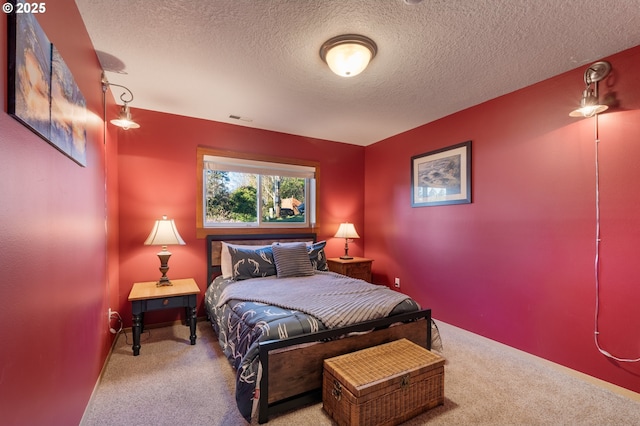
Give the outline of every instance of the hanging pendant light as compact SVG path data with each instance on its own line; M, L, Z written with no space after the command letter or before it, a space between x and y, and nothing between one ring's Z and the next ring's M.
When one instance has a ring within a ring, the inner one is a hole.
M131 117L130 109L129 108L128 103L125 102L121 109L117 119L110 120L111 123L126 130L131 129L136 129L140 127L140 125L133 121Z
M124 86L109 82L104 74L102 76L102 83L103 93L106 93L107 88L110 86L118 87L125 90L120 96L120 98L123 103L117 118L109 121L114 125L123 128L124 130L140 128L140 125L133 121L131 117L131 113L128 104L133 101L134 98L131 90Z
M572 111L569 115L573 117L591 117L608 109L608 106L599 102L598 87L598 82L602 80L610 73L611 67L610 63L605 61L601 61L593 64L584 72L584 80L586 87L582 95L580 103L580 107Z

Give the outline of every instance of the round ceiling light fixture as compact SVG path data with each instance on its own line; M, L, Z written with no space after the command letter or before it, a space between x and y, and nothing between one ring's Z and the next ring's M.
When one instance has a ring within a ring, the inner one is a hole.
M367 37L361 35L347 34L334 37L326 41L320 48L320 55L323 60L335 74L345 77L352 77L361 73L375 56L377 52L377 46L374 41Z

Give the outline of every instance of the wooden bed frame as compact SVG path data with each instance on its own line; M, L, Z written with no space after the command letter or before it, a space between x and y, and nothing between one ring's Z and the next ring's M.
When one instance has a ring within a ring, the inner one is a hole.
M431 350L431 309L427 309L370 321L345 327L321 331L285 339L261 342L259 348L259 356L262 367L258 423L266 423L271 414L285 411L321 400L322 375L324 359L385 343L402 338L406 338L423 347ZM222 241L240 245L266 245L274 242L315 241L316 234L299 234L257 235L207 235L208 278L210 283L215 276L220 274L220 254Z

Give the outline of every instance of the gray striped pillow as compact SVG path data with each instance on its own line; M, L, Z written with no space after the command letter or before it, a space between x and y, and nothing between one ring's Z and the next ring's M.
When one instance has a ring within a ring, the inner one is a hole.
M306 245L303 241L299 243L287 243L273 244L272 249L278 278L301 276L309 276L314 274L314 270L310 260Z

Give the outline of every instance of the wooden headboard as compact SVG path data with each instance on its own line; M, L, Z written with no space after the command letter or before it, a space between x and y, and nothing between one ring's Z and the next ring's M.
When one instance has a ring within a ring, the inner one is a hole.
M316 241L316 233L303 233L301 234L259 234L237 235L207 235L206 239L207 255L207 269L208 285L211 281L216 276L221 274L221 256L222 242L238 245L269 245L275 242L299 242Z

